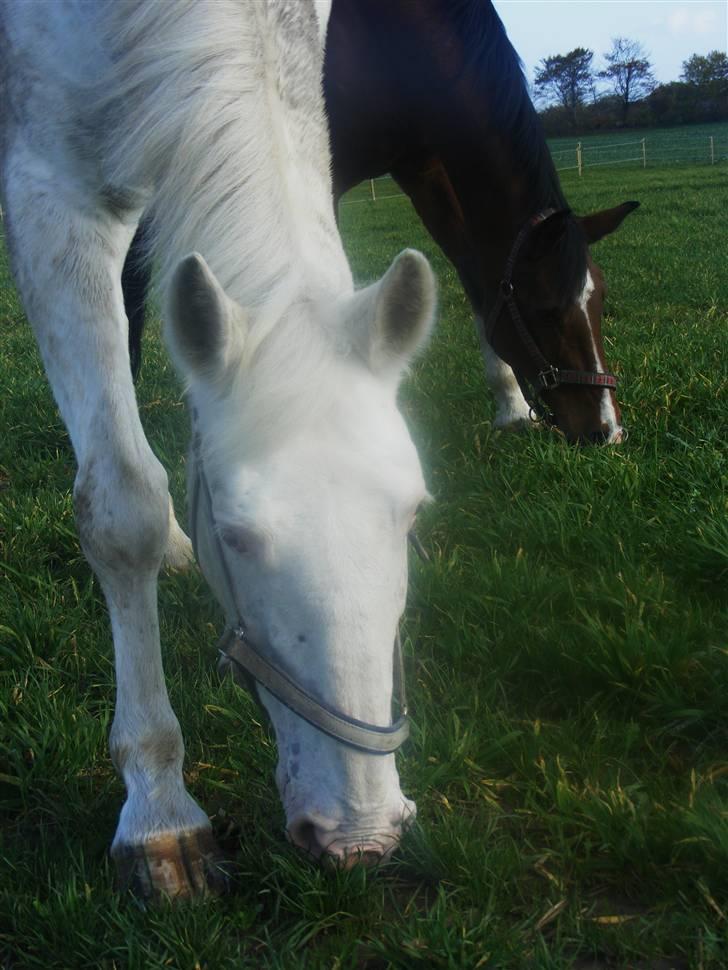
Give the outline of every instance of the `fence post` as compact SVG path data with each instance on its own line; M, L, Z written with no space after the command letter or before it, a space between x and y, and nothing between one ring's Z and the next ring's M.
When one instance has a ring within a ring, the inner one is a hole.
M581 178L583 169L582 160L582 146L581 142L578 142L576 148L578 174Z
M376 201L376 196L375 192L374 179L370 179L370 189L371 193L372 201Z
M711 135L709 139L710 143L710 153L711 165L715 165L714 142L714 137Z
M646 158L646 138L642 138L642 152L643 168L646 168L647 159Z

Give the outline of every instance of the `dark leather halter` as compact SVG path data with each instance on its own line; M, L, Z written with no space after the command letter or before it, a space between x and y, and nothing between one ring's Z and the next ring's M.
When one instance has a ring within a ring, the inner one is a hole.
M529 219L517 235L507 260L503 276L499 284L498 296L485 322L485 336L492 347L492 337L504 304L508 310L515 329L523 345L537 369L536 383L528 382L530 386L524 396L539 419L552 423L555 419L540 397L544 391L551 390L563 384L582 385L613 389L617 387L617 379L613 374L558 368L549 362L541 351L525 323L518 308L512 276L519 252L531 232L539 225L555 214L557 210L550 208L541 211Z
M199 562L198 547L200 516L206 518L224 579L229 606L235 613L235 619L228 624L218 644L222 669L234 668L237 681L247 688L260 703L257 687L261 685L292 711L317 729L345 745L370 754L390 754L399 749L409 735L410 729L405 688L402 651L399 631L395 637L393 664L393 693L398 699L400 715L391 726L380 726L367 723L335 710L318 700L294 682L288 674L265 658L251 641L235 596L235 590L225 552L215 524L211 495L204 469L199 447L199 436L193 432L192 458L195 464L190 495L190 534L195 555Z

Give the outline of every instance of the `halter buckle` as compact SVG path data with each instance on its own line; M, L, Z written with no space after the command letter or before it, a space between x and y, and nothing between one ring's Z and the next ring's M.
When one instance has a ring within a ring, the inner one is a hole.
M505 278L501 280L499 285L502 296L507 299L513 295L514 290L514 286L511 280Z
M559 369L552 365L538 374L538 381L540 386L540 390L552 390L559 386L560 382L560 378Z

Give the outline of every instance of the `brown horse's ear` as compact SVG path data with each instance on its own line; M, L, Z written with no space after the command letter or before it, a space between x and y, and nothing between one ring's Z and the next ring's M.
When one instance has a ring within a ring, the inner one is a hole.
M536 224L531 230L527 239L525 250L526 258L538 259L550 253L565 233L572 214L570 209L563 209L555 212Z
M630 213L639 207L640 203L635 201L627 201L618 206L578 218L589 245L595 243L616 230Z

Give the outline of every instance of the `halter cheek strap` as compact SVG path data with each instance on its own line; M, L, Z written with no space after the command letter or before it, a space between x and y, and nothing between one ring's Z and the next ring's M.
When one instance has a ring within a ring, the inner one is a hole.
M234 667L238 679L259 701L257 687L262 686L288 708L321 732L350 747L371 754L389 754L397 751L408 737L410 731L404 677L402 649L398 631L395 638L393 661L393 692L399 700L400 716L393 724L384 727L364 722L336 710L318 700L294 682L288 674L263 656L251 641L236 601L235 590L224 547L216 530L211 495L202 463L197 433L193 437L193 469L190 494L190 531L195 557L199 559L200 519L204 518L226 590L226 612L235 616L234 622L228 624L218 644L222 667Z
M527 395L528 402L540 418L552 421L552 417L540 397L543 392L564 384L581 385L614 389L617 385L617 378L609 373L558 368L549 362L541 351L523 319L517 304L512 278L518 255L525 241L535 228L556 213L556 209L545 209L530 218L518 233L508 257L496 300L485 322L485 332L488 343L492 345L492 338L503 307L507 308L516 331L524 347L537 369L536 381L531 387L532 394Z

